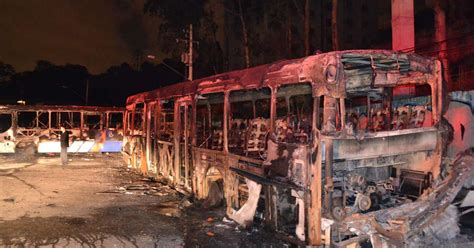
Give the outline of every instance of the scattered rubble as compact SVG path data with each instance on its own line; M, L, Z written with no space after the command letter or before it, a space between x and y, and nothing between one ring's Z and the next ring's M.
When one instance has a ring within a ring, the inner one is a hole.
M187 195L182 194L157 180L153 180L131 172L125 168L113 157L97 157L91 161L87 161L77 157L72 158L73 162L67 167L58 167L59 160L55 157L42 157L40 162L33 162L34 165L14 172L13 176L18 176L45 194L41 195L36 190L9 176L0 176L0 183L10 183L17 191L0 191L0 246L12 246L29 247L33 246L80 247L197 247L221 247L225 246L240 247L252 247L265 246L282 247L283 243L268 236L258 236L239 229L236 223L226 218L222 208L202 209L202 203ZM208 236L207 232L214 233L213 237Z

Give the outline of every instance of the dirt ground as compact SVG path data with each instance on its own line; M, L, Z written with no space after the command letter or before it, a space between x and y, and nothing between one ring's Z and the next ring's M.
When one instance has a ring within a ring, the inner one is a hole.
M223 209L208 210L191 206L185 209L189 204L187 199L169 187L142 177L132 172L123 164L119 155L71 156L68 166L61 166L59 157L53 156L0 156L0 246L29 247L167 247L287 247L288 245L261 229L241 230L232 222L225 218Z

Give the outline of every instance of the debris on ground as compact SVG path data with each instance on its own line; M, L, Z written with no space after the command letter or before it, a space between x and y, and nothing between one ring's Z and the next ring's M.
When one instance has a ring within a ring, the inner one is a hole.
M179 207L182 208L187 208L191 206L192 206L192 204L188 198L186 197L185 197L181 200L180 205Z
M15 202L15 198L6 198L2 200L5 202L9 202L14 203Z
M228 225L222 224L216 224L215 227L228 229L232 228Z
M156 213L170 217L177 217L177 218L181 217L182 213L180 209L178 208L179 202L179 201L170 201L162 203L152 206L149 208L157 212Z
M226 223L235 223L235 222L225 217L223 217L222 221Z
M128 185L119 186L112 190L97 192L99 194L106 194L111 193L111 194L115 193L133 195L143 195L164 196L178 196L178 192L166 185L162 185L161 183L153 182L150 181L148 184L140 184L135 181ZM184 204L188 205L187 203Z
M29 161L32 165L11 171L15 177L2 175L0 170L0 184L11 185L16 191L3 191L0 200L0 246L27 247L47 246L64 247L198 247L283 247L283 242L272 238L274 234L260 235L249 235L239 229L236 223L225 218L225 208L203 209L199 207L200 203L188 194L183 194L175 190L174 186L165 186L160 179L152 180L126 168L119 157L94 156L94 161L82 160L87 155L73 156L71 166L59 167L59 158L43 156L35 158L37 161ZM23 179L28 185L15 178ZM39 193L36 189L40 189L44 193Z

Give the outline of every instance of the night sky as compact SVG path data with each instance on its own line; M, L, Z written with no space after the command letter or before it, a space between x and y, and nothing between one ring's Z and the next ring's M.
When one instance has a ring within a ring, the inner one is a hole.
M158 18L143 14L143 0L109 0L105 1L89 0L78 1L74 0L0 0L0 14L1 18L0 27L0 61L6 62L12 65L17 72L33 69L37 60L46 60L56 64L80 64L86 66L91 73L96 74L102 72L112 65L119 64L124 62L133 63L134 57L134 51L139 50L152 54L159 54L156 45L156 34Z
M11 104L23 99L29 104L85 104L122 106L127 96L186 80L185 66L181 61L181 55L188 50L186 41L188 24L193 24L193 38L196 43L193 50L193 74L195 79L224 72L256 66L284 59L300 58L316 52L357 49L392 49L391 0L339 1L337 9L337 38L333 42L332 11L332 1L274 0L45 0L0 0L0 104ZM460 75L474 71L474 45L474 6L471 0L457 0L457 4L442 4L446 19L446 45L450 69L445 70L455 76L446 81L460 81L458 89L472 89L472 75ZM414 1L415 51L421 55L436 56L440 43L435 40L435 13L432 1ZM147 59L147 55L154 55L155 59Z

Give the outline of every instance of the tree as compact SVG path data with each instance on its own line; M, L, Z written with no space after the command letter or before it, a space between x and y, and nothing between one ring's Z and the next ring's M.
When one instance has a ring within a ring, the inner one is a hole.
M332 0L331 26L332 28L332 47L334 51L336 51L340 49L339 43L338 30L337 17L338 19L338 0Z
M247 28L246 23L244 19L244 16L242 8L241 0L237 0L239 11L239 17L241 25L243 37L243 44L245 56L245 65L248 69L250 66L250 54L249 41Z
M305 0L304 13L304 38L305 52L305 56L308 56L310 53L310 7L309 0Z
M184 0L180 1L168 0L146 0L144 6L144 12L151 15L155 15L161 18L158 34L158 44L163 52L167 53L168 56L175 60L181 59L181 53L187 50L187 46L186 42L176 42L179 40L186 40L187 30L191 23L194 29L193 36L199 43L193 51L195 69L197 77L208 75L210 73L220 72L222 65L222 51L216 37L217 24L213 20L212 8L209 8L207 0ZM184 11L183 6L189 6ZM200 54L205 54L205 56L200 56Z
M15 71L12 65L1 62L0 63L0 83L5 82L10 80L11 78L15 73Z
M442 0L434 0L435 25L435 41L438 47L438 55L443 65L444 69L444 79L450 83L449 70L449 66L447 49L446 30L446 20L445 9L444 11Z
M52 63L52 62L44 60L38 60L37 62L34 70L37 71L44 71L52 68L56 66Z
M172 54L176 58L180 57L182 50L176 43L176 39L182 38L190 23L195 27L200 26L200 21L205 14L204 7L204 0L183 0L179 1L171 0L146 0L144 6L144 12L151 15L159 16L161 20L158 33L159 33L159 45L164 52ZM186 10L183 10L183 6L187 6Z
M293 35L292 30L292 14L289 2L287 0L286 2L286 15L287 19L286 26L287 32L286 30L287 40L287 45L288 43L287 52L287 56L288 58L292 58L293 55L292 42Z

